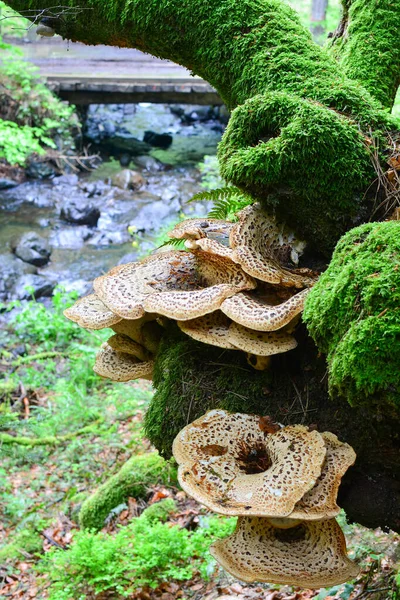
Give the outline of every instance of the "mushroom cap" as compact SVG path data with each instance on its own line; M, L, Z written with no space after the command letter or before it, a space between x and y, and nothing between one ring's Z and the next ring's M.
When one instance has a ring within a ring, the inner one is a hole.
M126 335L122 334L115 334L107 340L108 345L115 350L119 352L129 354L134 356L141 361L148 361L150 357L148 352L145 348L135 341Z
M257 279L270 283L284 286L300 288L312 286L316 280L317 275L308 269L290 269L282 267L276 256L277 240L282 239L282 233L272 217L264 212L260 205L257 203L246 207L238 214L239 220L230 231L230 247L235 251L235 260L242 266L243 270Z
M117 351L106 342L104 342L96 356L95 364L93 370L100 376L119 382L124 382L140 378L147 379L151 379L154 365L153 361L142 362L132 354Z
M121 317L113 313L100 299L96 294L91 294L78 300L75 304L64 311L64 315L69 319L75 322L82 327L88 329L96 330L110 327L121 321Z
M270 434L262 430L259 416L236 413L232 414L218 409L210 411L183 429L173 441L173 454L179 465L178 476L182 488L196 500L217 513L228 515L251 515L277 517L286 517L292 512L296 503L314 484L320 474L326 451L322 436L316 431L310 432L302 425L289 426Z
M298 502L290 516L291 519L313 520L318 519L329 519L334 517L339 514L340 508L336 503L338 490L343 476L349 467L354 464L356 458L356 454L351 446L338 440L337 436L330 432L320 433L325 443L327 452L321 474L317 480L315 486L304 495L302 499Z
M286 332L282 331L262 332L253 330L233 322L229 328L229 341L237 348L246 352L259 356L268 356L289 351L297 347L297 342L293 336Z
M229 340L229 332L230 320L218 310L202 317L186 321L178 321L178 325L184 333L196 340L204 343L222 348L237 350L237 349Z
M259 331L275 331L285 326L301 313L304 307L304 301L310 289L305 289L292 296L287 300L278 304L272 304L271 299L267 299L254 293L246 292L242 292L225 300L221 305L221 311L235 322L243 326Z
M185 241L185 247L192 250L200 249L211 254L215 254L215 255L228 258L235 262L235 255L233 250L227 246L214 239L206 237L207 238L202 238L193 240L191 239Z
M229 233L233 225L233 223L223 220L210 218L204 217L206 218L199 218L187 219L176 225L168 234L169 237L175 239L198 239L205 238L212 235L216 237L221 236L229 238Z
M200 251L193 253L182 251L172 251L153 255L138 263L130 263L120 266L119 271L97 278L94 282L94 287L98 295L107 306L122 318L135 319L142 317L147 312L156 313L178 320L185 320L198 317L216 310L224 299L244 289L252 289L256 285L253 279L244 273L239 266L225 258L216 256Z
M329 587L343 583L357 576L359 570L356 564L348 558L345 539L341 528L334 519L320 522L305 522L291 529L284 530L276 528L263 518L249 517L239 517L235 532L230 536L213 543L209 551L225 570L242 581L251 582L264 582L311 588Z

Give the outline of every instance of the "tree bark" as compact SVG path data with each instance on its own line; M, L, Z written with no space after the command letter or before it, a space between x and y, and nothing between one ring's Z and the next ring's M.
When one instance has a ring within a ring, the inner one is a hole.
M213 84L233 113L218 152L222 175L231 183L248 192L306 237L315 256L322 253L327 259L340 236L352 226L368 220L375 209L369 190L376 175L371 160L371 147L381 170L386 170L384 151L388 148L387 131L396 129L396 123L383 108L390 106L400 79L400 4L391 0L346 0L344 19L330 52L314 44L309 33L301 25L294 11L279 0L153 0L71 0L69 5L75 12L61 8L56 15L53 0L31 0L29 6L34 14L51 18L54 29L66 38L87 43L133 47L183 65ZM303 329L299 330L299 350L273 360L271 372L255 372L238 353L218 350L192 341L173 330L166 332L156 363L156 393L146 418L146 432L166 457L170 453L172 436L183 426L213 406L268 415L283 423L303 422L317 425L320 431L329 430L353 445L358 455L356 466L348 470L339 497L350 518L371 527L380 525L400 531L399 448L399 418L374 409L350 407L345 401L329 399L326 387L326 366ZM11 7L22 12L26 7L26 0L7 0Z

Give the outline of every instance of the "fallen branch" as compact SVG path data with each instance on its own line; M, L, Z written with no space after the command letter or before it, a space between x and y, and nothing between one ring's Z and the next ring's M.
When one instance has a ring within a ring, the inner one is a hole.
M0 432L0 444L15 444L29 447L47 445L55 446L63 443L83 434L90 433L94 430L97 425L98 425L105 420L101 418L92 423L74 432L73 432L59 436L47 436L39 438L32 438L25 436L13 436L9 434Z

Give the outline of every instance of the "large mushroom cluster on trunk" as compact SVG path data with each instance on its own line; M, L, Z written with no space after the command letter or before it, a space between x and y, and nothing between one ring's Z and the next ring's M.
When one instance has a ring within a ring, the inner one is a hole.
M306 296L319 276L309 269L296 267L305 245L263 210L259 204L253 204L240 211L237 222L206 218L189 219L177 225L169 234L171 239L183 241L186 249L158 252L138 262L117 266L93 282L94 292L65 311L67 317L89 329L111 328L115 333L99 350L94 369L100 375L118 381L127 381L138 378L151 378L159 344L168 321L175 321L183 333L202 343L245 353L249 364L259 370L268 368L271 355L292 351L297 345L294 333ZM355 460L354 450L331 433L311 431L304 425L278 426L259 416L227 412L217 408L185 427L174 440L173 453L179 465L179 480L184 490L209 509L221 514L239 516L236 533L212 546L212 554L226 569L241 580L288 584L314 588L341 583L357 575L358 568L347 556L343 533L334 518L340 511L335 501L342 476Z
M359 568L347 556L345 538L335 518L340 511L336 499L342 476L355 461L356 455L352 448L329 432L319 433L301 425L281 427L259 416L227 412L219 409L210 411L183 429L174 440L173 453L179 465L178 478L183 489L206 507L220 514L239 516L237 526L233 535L212 544L211 553L224 568L239 579L249 582L257 581L314 588L326 587L342 583L356 576Z
M151 378L157 344L162 335L165 319L176 321L181 331L194 339L210 345L246 353L250 365L257 369L268 368L270 356L291 350L297 346L293 331L303 307L307 293L317 278L317 274L306 268L296 268L299 254L303 251L305 245L261 209L257 203L242 210L236 223L223 220L206 218L189 219L176 226L169 234L170 238L183 240L187 250L171 250L154 254L141 261L117 266L93 282L94 293L81 299L64 313L67 317L88 329L112 328L116 334L103 345L96 359L94 370L102 376L117 381L127 381L138 378Z

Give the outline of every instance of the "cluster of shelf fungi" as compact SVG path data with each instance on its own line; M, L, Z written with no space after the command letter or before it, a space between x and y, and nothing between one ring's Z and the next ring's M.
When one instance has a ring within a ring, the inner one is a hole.
M200 342L246 353L248 362L254 369L268 369L271 355L291 351L298 344L293 334L302 311L307 293L319 276L309 269L296 266L305 245L262 210L259 204L252 204L239 213L237 222L205 218L189 219L177 225L168 235L173 239L181 239L187 249L160 251L138 262L116 266L93 282L94 293L79 300L65 312L67 317L88 329L112 328L114 335L101 346L93 369L100 375L119 382L152 377L155 357L167 320L176 321L182 332ZM342 476L355 461L356 455L352 448L329 432L320 433L302 425L280 426L267 417L227 412L216 408L183 429L174 440L173 453L179 467L179 480L183 489L203 505L219 514L238 516L238 524L233 535L212 544L211 553L224 568L240 580L318 588L340 584L356 576L359 568L347 556L345 538L335 518L340 511L336 499Z

